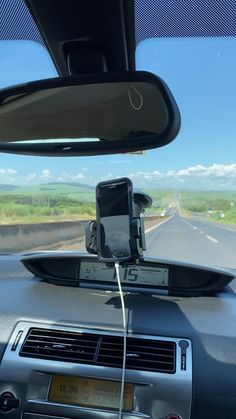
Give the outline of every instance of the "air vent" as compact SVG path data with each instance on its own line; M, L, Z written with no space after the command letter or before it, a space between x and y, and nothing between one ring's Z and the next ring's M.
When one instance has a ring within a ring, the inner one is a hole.
M155 340L148 339L133 338L127 337L126 369L130 369L151 371L173 373L175 372L175 342ZM122 367L123 347L123 337L108 336L103 336L98 355L98 363L112 367Z
M53 360L58 360L70 362L75 362L93 364L99 339L99 336L94 334L66 332L57 330L39 329L31 328L24 342L20 352L20 356L28 357L41 358Z
M53 360L88 364L118 368L122 368L123 346L123 336L104 335L89 333L67 332L58 330L40 329L31 328L29 331L20 351L20 356ZM126 368L136 370L151 371L167 373L175 373L175 360L176 356L175 352L176 348L175 342L152 339L135 338L127 337L127 351Z

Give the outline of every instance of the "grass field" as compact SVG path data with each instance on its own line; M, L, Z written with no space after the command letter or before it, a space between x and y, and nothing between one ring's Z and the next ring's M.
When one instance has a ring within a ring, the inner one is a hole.
M60 184L47 183L49 184L26 186L16 186L0 185L0 224L40 223L41 222L64 221L91 219L95 218L95 189L85 185L64 183ZM184 215L191 216L197 214L217 221L229 223L236 223L236 192L219 192L187 191L175 192L151 189L144 191L152 197L153 201L153 206L146 210L146 215L151 214L160 215L163 210L169 207L169 205L176 206L178 202Z
M191 191L184 191L179 193L179 201L182 212L186 215L195 215L197 214L208 217L210 219L221 222L228 223L236 224L236 192L213 192Z
M0 224L13 224L38 222L44 222L89 219L95 217L95 193L92 188L70 184L46 184L48 185L22 186L8 189L5 187L0 189Z
M95 218L95 189L87 186L76 184L52 184L48 184L29 186L14 186L0 185L0 224L40 223L41 222L64 221L91 219ZM154 203L153 207L146 211L149 213L160 214L163 208L167 208L174 195L167 191L150 190L146 192L152 196Z

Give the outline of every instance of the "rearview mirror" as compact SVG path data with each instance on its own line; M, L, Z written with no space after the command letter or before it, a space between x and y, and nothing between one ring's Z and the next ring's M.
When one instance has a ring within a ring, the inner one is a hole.
M38 81L0 91L0 151L23 154L57 156L91 155L123 153L160 147L165 145L172 141L178 133L180 125L180 117L177 105L169 89L161 79L149 73L143 72L126 72L128 73L112 74L108 73L82 76L78 78L60 78Z

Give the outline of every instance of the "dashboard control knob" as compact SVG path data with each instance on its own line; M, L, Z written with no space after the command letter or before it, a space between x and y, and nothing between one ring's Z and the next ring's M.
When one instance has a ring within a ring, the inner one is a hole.
M19 399L17 399L13 393L9 392L3 392L0 396L0 410L6 412L11 411L9 410L15 409L19 407Z

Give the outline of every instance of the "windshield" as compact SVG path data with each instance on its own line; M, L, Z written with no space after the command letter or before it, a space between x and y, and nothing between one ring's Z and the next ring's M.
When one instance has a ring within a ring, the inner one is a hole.
M145 212L145 225L147 241L146 255L160 259L179 260L210 266L220 266L236 268L235 252L236 242L236 183L235 134L236 60L235 56L236 38L217 34L210 36L200 33L196 36L168 36L153 31L141 37L141 28L137 33L136 63L137 69L151 71L164 79L171 89L180 109L182 121L180 133L174 142L163 148L140 153L122 155L70 158L55 158L0 155L0 252L27 252L41 250L62 250L85 251L84 230L86 222L95 218L95 186L100 181L127 176L132 180L135 190L141 190L153 197L153 206ZM19 82L24 81L26 66L29 80L47 77L54 77L57 73L44 46L36 45L34 53L27 50L27 59L14 72L13 61L5 62L5 70L1 72L1 87L16 83L16 73ZM22 41L12 42L9 49L11 58L17 56L17 49ZM0 41L1 51L6 51L8 41ZM35 71L35 65L42 73L37 75ZM33 62L34 67L30 68L28 62ZM136 19L141 26L138 13ZM11 73L7 70L7 64L11 69Z

